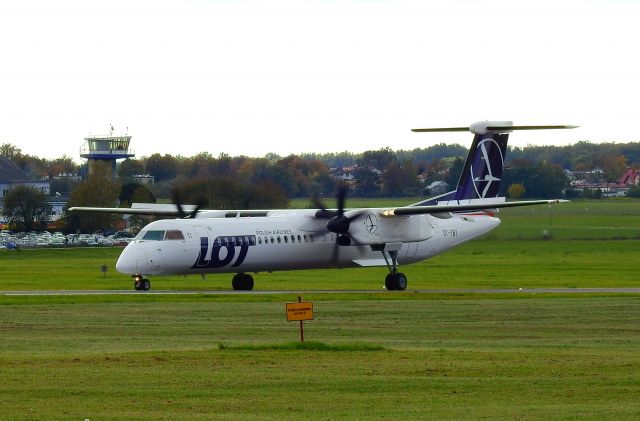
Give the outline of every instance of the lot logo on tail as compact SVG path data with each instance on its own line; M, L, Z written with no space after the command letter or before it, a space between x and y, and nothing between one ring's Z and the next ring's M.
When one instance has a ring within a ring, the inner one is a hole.
M478 198L497 197L504 163L504 157L500 145L494 139L489 137L482 140L477 144L477 149L480 153L476 154L470 168L471 180Z

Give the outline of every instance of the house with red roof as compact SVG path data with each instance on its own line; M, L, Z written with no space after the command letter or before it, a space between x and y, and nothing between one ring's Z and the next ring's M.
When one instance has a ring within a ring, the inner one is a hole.
M628 169L618 180L618 184L622 184L630 186L638 186L640 183L640 170L638 170Z

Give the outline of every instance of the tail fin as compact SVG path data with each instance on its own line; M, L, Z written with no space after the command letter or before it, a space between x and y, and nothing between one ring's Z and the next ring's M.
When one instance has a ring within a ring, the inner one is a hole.
M468 127L461 127L426 129L412 129L415 132L469 131L475 134L474 139L466 159L456 190L416 204L418 206L434 205L442 202L494 198L498 197L507 148L508 137L511 130L557 129L573 128L577 126L513 126L511 121L491 122L486 121L475 123Z
M493 198L498 196L500 182L502 178L504 162L507 150L508 133L498 134L488 133L483 135L475 135L456 188L453 195L449 200L460 200L486 198Z

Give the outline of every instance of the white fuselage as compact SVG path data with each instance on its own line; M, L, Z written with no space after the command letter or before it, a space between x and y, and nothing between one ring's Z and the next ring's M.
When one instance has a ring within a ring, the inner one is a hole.
M116 267L119 272L134 275L165 275L211 273L233 273L366 266L382 266L386 264L380 249L381 244L388 251L397 251L398 264L410 264L426 259L490 231L499 225L500 219L480 212L471 214L452 214L445 219L429 215L417 215L398 217L383 217L380 209L365 209L367 215L351 223L349 233L358 245L336 246L336 234L326 231L326 220L315 218L315 210L270 211L267 216L226 216L163 220L149 223L124 250L117 261Z

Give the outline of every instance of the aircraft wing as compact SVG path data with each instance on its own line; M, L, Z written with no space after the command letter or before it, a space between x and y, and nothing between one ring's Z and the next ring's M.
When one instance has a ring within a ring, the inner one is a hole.
M517 201L509 202L496 202L484 201L481 203L473 203L451 204L439 205L402 207L391 209L386 209L382 211L382 216L388 217L424 214L440 214L454 212L470 211L474 210L493 209L524 206L546 204L551 204L569 202L568 200L558 199L550 200Z
M119 214L137 215L160 216L177 216L178 213L177 209L161 209L139 208L118 208L96 207L72 207L68 210L73 212L77 211L84 212L106 213Z
M475 210L492 209L523 206L569 202L568 200L559 199L547 200L521 201L506 202L504 201L493 201L489 199L484 199L480 200L450 201L443 204L424 206L410 206L385 209L381 210L382 216L386 217L403 216L423 214L442 214ZM69 211L138 215L176 217L179 215L178 210L172 205L159 205L152 207L111 208L103 207L70 207ZM190 205L184 205L185 208L190 209ZM206 209L199 212L208 212ZM355 210L359 212L362 210Z

